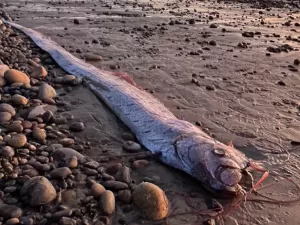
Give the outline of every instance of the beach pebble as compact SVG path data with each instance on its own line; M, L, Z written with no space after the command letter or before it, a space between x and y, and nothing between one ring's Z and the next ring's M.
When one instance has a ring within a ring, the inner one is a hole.
M28 76L24 73L20 71L13 69L9 69L4 73L4 77L9 84L18 83L26 84L30 84L30 80Z
M103 187L104 186L98 183L94 183L91 188L91 192L92 196L94 196L96 198L100 197L105 191L105 188Z
M108 190L106 191L102 194L100 202L101 206L102 209L105 214L110 215L115 211L115 197L113 193L114 192L112 192Z
M137 143L133 141L127 141L123 144L122 148L126 151L131 152L138 152L142 149L141 148L140 144Z
M20 208L14 205L0 204L0 216L8 219L9 218L18 218L22 216L23 212L24 211Z
M20 222L18 218L10 218L12 219L8 219L5 224L8 225L12 225L19 224L19 222Z
M0 77L0 87L2 87L6 86L7 83L5 79L1 76Z
M71 157L76 156L78 161L81 162L84 160L84 156L75 150L71 148L57 148L52 152L52 156L54 159L55 160L59 162L62 161L66 161L71 158Z
M0 151L0 154L5 157L13 157L15 154L15 152L13 148L9 146L7 146L3 147Z
M132 163L132 168L134 169L138 169L145 168L148 164L149 166L149 161L147 160L143 160L144 159L140 160L137 160Z
M72 173L72 171L67 167L60 167L62 168L57 168L51 171L49 174L52 180L53 179L64 179L71 175Z
M48 105L40 105L36 106L30 109L27 115L28 120L29 119L33 119L39 116L41 116L48 110L49 110L53 113L55 113L57 110L56 106Z
M34 67L32 70L31 76L35 78L46 77L48 73L47 73L46 69L42 66L36 66L38 67Z
M24 129L31 129L32 127L32 122L24 120L23 122L22 120L22 125Z
M45 99L50 98L52 99L56 97L56 92L54 88L50 85L46 83L42 83L44 84L40 85L38 93L38 97L40 100L44 100Z
M64 139L60 139L59 142L61 144L65 147L67 147L73 145L74 145L75 141L73 139L69 138L62 138Z
M14 108L15 107L13 107L10 105L6 103L2 103L1 105L0 103L0 112L7 112L11 114L11 116L15 116L16 112Z
M76 76L72 75L65 75L64 77L63 75L62 82L64 84L74 84L75 80L76 80Z
M78 165L78 160L76 156L73 156L69 158L66 163L66 166L70 168L76 168Z
M15 132L19 133L23 131L23 128L22 124L18 123L13 123L11 124L7 127L7 131L10 132Z
M24 216L20 218L20 220L21 224L26 225L33 225L34 224L34 220L30 217L32 216Z
M47 136L46 133L47 132L43 129L41 129L37 127L32 130L32 134L33 138L39 142L40 143L44 143Z
M122 168L122 164L120 163L117 163L110 165L106 168L106 172L112 175L116 174L119 169Z
M127 189L129 188L127 184L123 182L117 181L106 181L102 182L102 184L105 188L118 191L119 190L123 189Z
M10 121L11 117L12 117L10 113L6 112L0 112L0 122L5 122Z
M69 129L73 131L80 132L84 130L85 128L85 127L84 123L80 122L75 122L69 125Z
M62 217L66 217L71 216L73 212L72 209L65 209L58 211L52 214L51 217L52 220L58 220L62 218Z
M15 148L20 148L24 146L27 142L27 139L25 135L23 134L16 134L14 135L7 141L8 145L9 145Z
M62 217L59 222L60 225L77 225L77 224L76 220L75 220L71 218L66 217Z
M46 204L52 201L56 198L56 190L47 178L40 176L35 176L37 177L32 178L23 185L21 191L21 196L24 196L28 197L29 204L32 206L37 206Z
M123 166L123 167L119 169L115 176L116 180L119 181L129 184L131 183L131 171L129 167L125 166Z
M14 95L13 95L11 100L14 105L19 105L17 106L23 105L27 105L28 101L29 100L25 97L21 95L17 94L16 94Z
M0 65L0 76L3 77L4 77L5 72L10 69L9 68L8 66L3 64L4 65Z
M84 56L87 61L101 61L102 59L103 58L99 55L93 54L87 54Z
M126 204L128 204L132 202L132 194L131 194L130 190L120 190L118 193L118 197L120 200L121 201Z
M50 110L47 110L42 116L43 122L45 123L49 123L52 119L54 115Z
M161 189L157 186L151 183L145 182L143 182L137 186L134 190L133 195L133 201L136 206L141 210L146 218L152 220L159 220L164 218L167 216L168 212L169 205L168 204L168 200L163 190Z

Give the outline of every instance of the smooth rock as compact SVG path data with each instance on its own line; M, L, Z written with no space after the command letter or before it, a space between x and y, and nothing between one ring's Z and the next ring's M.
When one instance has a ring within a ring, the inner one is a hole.
M76 168L78 165L78 160L76 156L73 156L69 158L66 163L66 166L70 168Z
M65 209L61 210L52 214L51 219L56 220L58 220L62 218L63 217L67 217L72 215L73 211L70 209Z
M0 204L0 216L6 218L6 219L11 218L18 218L22 216L23 212L24 211L20 208L14 205Z
M80 132L84 130L85 128L85 127L84 123L80 122L75 122L69 125L69 129L73 131Z
M102 59L103 58L99 55L93 54L86 54L85 57L86 60L89 61L101 61Z
M35 78L46 77L48 73L47 73L46 69L42 66L36 66L38 67L34 67L32 70L31 76Z
M5 122L10 121L12 117L10 113L8 112L0 112L0 122Z
M52 180L53 179L64 179L71 175L72 173L72 171L67 167L62 167L60 168L59 168L52 170L49 174Z
M0 151L0 154L5 157L13 157L15 154L15 152L13 148L9 146L7 146L3 147Z
M137 143L133 141L127 141L123 144L122 148L126 151L131 152L137 152L141 151L141 147L140 144Z
M77 224L76 220L75 220L71 218L66 217L62 217L59 222L60 225L76 225Z
M126 204L130 204L132 201L132 195L130 190L120 190L118 193L118 197L120 200L121 201Z
M127 189L129 188L127 184L123 182L117 181L105 181L103 182L102 183L102 184L105 188L113 190L118 190L116 191L123 189Z
M19 133L23 131L23 126L21 124L17 123L13 123L11 124L7 127L7 131L10 132L15 132Z
M67 147L73 145L74 145L75 141L73 139L69 138L62 138L64 139L60 139L59 142L61 144L65 147Z
M38 98L41 100L48 99L46 98L50 98L52 99L56 97L56 92L54 88L50 85L46 83L42 83L44 84L40 85L38 94Z
M149 165L149 161L147 160L140 159L142 160L137 160L132 163L132 167L135 169L139 169L144 168Z
M19 105L17 106L23 105L27 105L27 104L29 100L25 97L21 95L17 94L16 94L12 96L11 100L14 105Z
M27 142L27 139L25 135L21 134L18 134L14 135L9 139L7 143L9 143L7 144L15 148L20 148L24 146Z
M46 136L47 138L46 131L43 129L41 129L37 127L32 130L32 134L34 138L35 139L40 143L45 143Z
M2 87L6 86L7 83L5 79L3 78L5 77L0 76L0 87Z
M137 207L141 210L146 218L152 220L159 220L164 218L167 216L168 212L169 205L168 200L163 190L161 189L157 186L151 183L145 182L143 182L140 184L134 189L133 194L133 201Z
M106 215L111 215L115 210L115 197L113 193L114 192L112 192L108 190L104 192L101 197L100 204L101 202L101 207L104 213L108 214Z
M84 156L75 150L71 148L58 148L52 152L52 156L54 159L55 160L59 162L64 161L66 161L65 162L71 158L71 157L76 156L79 162L82 162L84 160Z
M91 188L91 192L92 196L94 196L96 198L100 197L105 191L105 188L103 187L104 186L98 183L94 183Z
M19 224L19 222L20 222L18 218L10 218L12 219L8 219L5 224L8 225L12 225Z
M3 77L4 77L5 72L9 70L9 67L6 65L0 65L0 76Z
M24 184L21 190L21 196L27 196L29 201L30 206L36 206L43 205L49 203L55 199L57 194L55 189L48 179L44 177L40 176L35 176L37 177L32 178Z
M123 167L119 169L115 176L116 180L119 181L129 184L130 184L132 179L131 178L131 171L129 167L125 166L123 166Z
M1 105L0 103L0 112L7 112L11 114L11 116L15 116L16 112L14 108L15 107L13 107L10 105L6 103L2 103Z
M4 73L4 77L9 84L16 83L30 84L30 80L28 76L24 73L20 71L14 69L10 69L8 70Z
M122 168L123 165L120 163L117 163L110 165L106 168L106 172L112 175L116 174L119 169Z
M30 109L26 117L29 119L33 119L39 116L41 116L48 110L49 110L53 113L55 113L57 111L57 107L52 105L41 105L37 106L33 107L35 108Z

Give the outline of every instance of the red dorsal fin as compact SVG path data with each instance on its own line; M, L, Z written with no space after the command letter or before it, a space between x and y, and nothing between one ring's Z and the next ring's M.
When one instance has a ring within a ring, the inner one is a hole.
M128 83L140 89L143 89L139 87L134 81L131 76L126 73L122 72L116 72L114 73L113 74L113 75L118 77L124 80Z

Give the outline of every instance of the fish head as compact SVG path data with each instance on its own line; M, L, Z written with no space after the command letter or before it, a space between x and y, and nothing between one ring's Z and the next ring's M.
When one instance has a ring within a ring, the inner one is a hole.
M250 163L248 158L241 152L236 149L232 146L221 143L214 140L207 140L203 141L202 137L190 147L188 152L190 161L193 165L193 173L204 185L207 188L211 191L223 195L237 195L244 191L239 183L245 175L245 170L249 167Z
M223 195L236 195L244 191L240 185L242 179L245 174L245 170L249 167L250 163L248 158L241 152L236 149L232 146L214 142L209 145L210 150L205 153L207 161L205 163L210 175L210 186L219 192L222 192Z

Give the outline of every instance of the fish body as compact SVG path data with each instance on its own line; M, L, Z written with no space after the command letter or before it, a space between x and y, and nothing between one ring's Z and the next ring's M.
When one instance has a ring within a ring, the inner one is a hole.
M99 69L75 57L49 38L36 31L11 22L4 21L29 36L40 48L49 53L59 66L69 73L86 80L92 90L131 130L136 136L139 142L147 149L158 156L161 161L170 166L183 171L200 181L206 187L214 191L222 191L230 193L237 193L241 187L238 184L241 179L242 175L241 171L248 167L249 161L246 156L232 146L228 146L216 140L208 135L196 126L186 121L179 119L157 99L148 93L127 82L119 77L115 76L110 72Z

